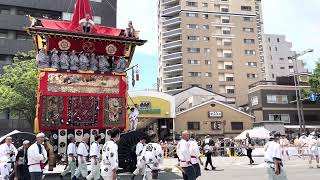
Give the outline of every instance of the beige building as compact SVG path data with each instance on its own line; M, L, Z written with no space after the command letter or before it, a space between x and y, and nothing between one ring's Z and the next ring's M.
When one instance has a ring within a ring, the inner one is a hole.
M253 83L261 79L262 65L263 61L262 30L261 4L260 0L171 0L159 0L159 54L159 91L171 94L175 94L183 90L193 86L198 86L223 95L227 97L227 103L239 106L247 103L248 86Z
M203 136L208 134L212 136L219 137L234 137L241 133L244 130L251 129L254 121L255 117L238 110L230 106L215 100L210 100L203 103L176 114L176 118L174 127L175 131L179 134L184 130L188 130L194 133L199 136Z

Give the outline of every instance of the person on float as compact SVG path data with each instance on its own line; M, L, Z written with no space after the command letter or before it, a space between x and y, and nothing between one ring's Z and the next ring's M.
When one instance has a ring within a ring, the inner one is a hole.
M93 20L91 19L90 14L86 14L85 17L86 18L81 19L79 22L79 29L83 32L87 33L91 33L93 28L95 24Z

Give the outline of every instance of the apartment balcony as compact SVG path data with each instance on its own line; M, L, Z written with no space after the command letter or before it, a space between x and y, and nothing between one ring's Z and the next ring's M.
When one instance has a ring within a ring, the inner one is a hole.
M171 49L176 48L182 47L182 40L178 40L176 41L164 43L163 48L163 50Z
M181 6L179 5L171 7L165 9L162 11L162 15L160 16L170 16L168 17L173 16L179 14L181 10Z
M215 22L211 22L212 26L217 27L235 27L234 23L229 23Z
M164 87L164 88L163 92L166 93L171 94L175 94L182 91L183 90L182 86L182 82L181 85L169 86Z
M162 0L162 5L168 6L172 4L175 4L179 2L179 0Z
M163 68L164 73L172 72L177 71L182 71L183 69L183 65L181 64L174 64L176 65L172 65L164 67Z
M174 18L163 20L162 24L164 28L165 27L166 27L180 24L181 22L181 18L180 17L176 17Z
M226 1L216 0L212 0L213 3L219 5L229 5L230 3L230 1Z
M163 55L163 61L167 61L181 59L182 57L182 52L176 52L178 53L166 54L168 55Z
M180 28L176 29L175 29L168 31L164 31L162 35L163 38L176 37L182 35L182 29Z
M236 36L235 35L230 33L228 34L224 34L221 32L216 32L212 34L212 37L217 38L236 38Z
M177 76L179 77L170 78L163 80L163 84L166 85L173 84L182 83L183 81L183 76Z

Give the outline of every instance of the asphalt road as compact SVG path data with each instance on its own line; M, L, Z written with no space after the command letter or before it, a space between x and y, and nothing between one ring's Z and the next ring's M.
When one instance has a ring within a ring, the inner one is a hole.
M266 168L262 157L254 157L255 165L248 165L249 160L245 157L235 158L228 158L217 157L213 158L214 164L219 169L224 169L224 171L206 171L202 170L202 176L197 180L209 180L213 179L226 180L267 180ZM317 168L310 169L308 163L307 159L303 160L293 156L292 160L284 162L284 168L287 174L289 180L319 179L320 179L320 169L315 169ZM173 168L171 172L166 172L162 171L159 176L159 180L173 180L182 179L181 173L177 168ZM121 174L118 176L118 180L130 180L130 174ZM165 161L165 166L168 167L174 167L176 160ZM57 176L45 177L46 180L56 180L59 178ZM141 180L143 178L134 178L137 180ZM66 180L71 178L65 178Z

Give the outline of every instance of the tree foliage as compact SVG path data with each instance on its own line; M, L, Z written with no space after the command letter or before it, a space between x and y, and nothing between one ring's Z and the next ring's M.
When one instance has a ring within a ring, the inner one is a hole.
M27 53L19 53L14 57L12 65L3 66L4 73L0 75L0 111L5 111L10 110L10 113L22 115L33 125L33 121L35 117L36 113L36 105L37 101L36 94L38 85L37 70L35 63L35 52L31 51Z
M314 93L320 93L320 58L316 64L316 68L315 68L313 73L309 81L310 83L311 88L310 91Z

